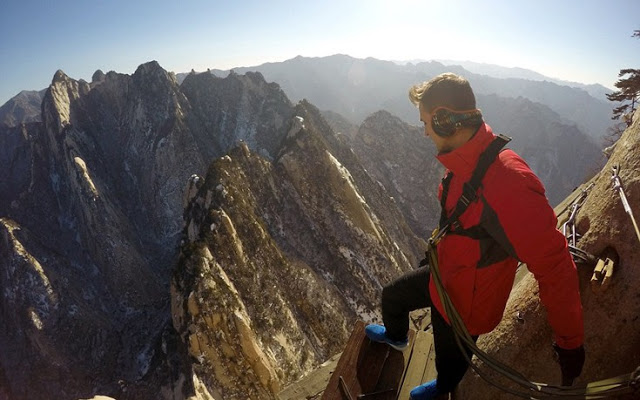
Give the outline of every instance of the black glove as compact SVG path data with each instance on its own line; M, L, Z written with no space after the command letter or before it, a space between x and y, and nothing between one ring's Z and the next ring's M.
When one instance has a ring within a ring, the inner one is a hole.
M585 359L585 352L583 346L573 349L564 349L555 344L553 346L558 358L562 374L562 386L572 386L574 379L578 377L582 371Z

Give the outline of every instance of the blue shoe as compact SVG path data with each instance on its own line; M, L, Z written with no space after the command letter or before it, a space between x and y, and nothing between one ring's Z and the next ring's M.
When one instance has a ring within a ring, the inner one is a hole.
M394 341L386 337L386 330L384 326L375 324L370 324L365 327L365 333L368 338L374 342L385 343L397 350L402 351L407 348L408 344L408 338L403 341Z
M431 400L435 398L437 394L436 383L436 379L433 380L418 386L412 389L410 393L410 400Z

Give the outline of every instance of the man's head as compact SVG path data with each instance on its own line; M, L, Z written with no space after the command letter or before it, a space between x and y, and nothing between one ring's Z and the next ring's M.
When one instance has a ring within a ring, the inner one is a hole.
M421 120L425 123L425 136L429 137L434 141L439 153L448 152L465 143L475 132L482 122L482 114L476 107L475 97L468 81L464 78L452 73L444 73L428 81L410 88L409 95L410 100L419 107Z

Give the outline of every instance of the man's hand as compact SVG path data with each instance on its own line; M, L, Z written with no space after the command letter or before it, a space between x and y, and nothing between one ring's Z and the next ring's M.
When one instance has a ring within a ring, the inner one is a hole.
M583 346L573 349L564 349L555 344L552 346L557 354L562 374L562 386L571 386L573 382L581 373L585 359L585 352Z

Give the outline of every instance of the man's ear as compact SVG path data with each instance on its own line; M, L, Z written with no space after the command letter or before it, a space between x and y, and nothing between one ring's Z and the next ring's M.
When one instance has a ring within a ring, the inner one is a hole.
M456 129L455 123L452 122L452 113L448 109L440 107L434 110L431 121L431 125L433 130L438 136L443 137L450 137L455 133Z
M431 123L433 130L438 136L445 137L450 137L459 129L465 126L471 126L478 125L483 122L481 110L477 109L458 111L452 110L445 107L438 107L433 112Z

